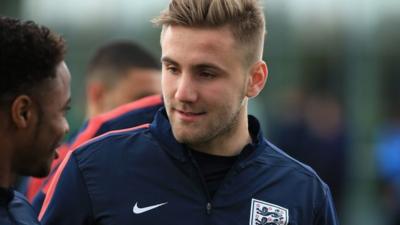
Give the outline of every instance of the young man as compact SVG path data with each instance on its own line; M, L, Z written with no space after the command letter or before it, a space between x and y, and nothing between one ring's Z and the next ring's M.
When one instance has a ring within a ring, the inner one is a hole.
M45 27L38 26L33 22L22 22L16 19L0 17L0 72L1 76L0 89L0 194L0 225L17 224L39 224L30 205L22 195L11 188L17 175L23 175L39 177L45 177L49 172L51 163L57 155L56 149L69 129L64 113L69 109L70 95L70 74L64 61L65 47L63 39Z
M162 90L165 108L157 113L154 121L149 125L134 129L112 133L92 140L70 155L57 172L57 179L54 179L40 216L44 225L57 224L220 224L280 225L284 224L331 225L337 224L329 189L312 170L286 155L264 139L257 119L247 115L248 99L257 96L264 87L267 77L267 66L261 59L265 29L263 12L256 0L172 0L168 7L156 21L162 28L161 40L162 56Z
M86 117L90 118L84 125L77 134L61 147L59 151L60 157L52 163L52 169L48 178L33 178L28 182L27 197L32 203L36 211L39 212L47 190L49 181L69 150L73 149L80 144L92 138L111 130L131 127L151 122L156 111L161 107L160 86L160 62L143 48L131 41L113 41L99 48L91 59L88 67L86 88L87 96L87 106ZM147 99L143 99L144 96L158 95Z

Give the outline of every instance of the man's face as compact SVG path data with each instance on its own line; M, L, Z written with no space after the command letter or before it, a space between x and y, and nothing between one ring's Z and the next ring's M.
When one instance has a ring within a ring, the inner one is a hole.
M167 26L164 31L161 39L162 55L162 90L165 105L175 138L180 142L186 144L195 149L200 149L220 142L237 130L240 124L245 123L246 111L246 92L248 79L247 72L243 65L243 60L239 48L235 46L235 41L228 27L207 29L201 28L190 28L179 26Z
M121 79L116 82L114 86L110 87L106 92L104 102L105 100L103 111L105 112L113 109L119 106L139 99L151 95L160 94L161 90L160 81L160 71L155 69L135 68L128 71Z
M45 81L40 88L37 99L37 112L38 114L36 124L29 132L26 139L28 147L20 152L17 168L20 174L30 175L40 177L46 176L49 172L51 163L56 156L56 149L61 143L65 135L69 130L69 126L65 116L66 111L69 109L70 99L70 74L68 69L64 63L60 63L57 68L56 77L53 79Z

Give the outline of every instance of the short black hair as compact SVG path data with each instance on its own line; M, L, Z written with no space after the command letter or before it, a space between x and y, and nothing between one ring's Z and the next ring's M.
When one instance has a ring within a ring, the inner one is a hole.
M119 40L108 43L104 45L99 48L91 59L87 70L87 74L88 78L95 75L97 71L103 72L103 76L115 76L113 77L109 77L106 79L116 79L118 75L122 74L128 70L133 68L154 69L160 70L160 62L149 52L145 49L139 45L131 41L125 40Z
M22 21L18 19L0 16L0 104L21 94L25 93L30 94L31 90L43 81L49 78L55 78L57 65L63 61L66 49L64 39L57 34L51 31L47 27L41 26L32 21Z

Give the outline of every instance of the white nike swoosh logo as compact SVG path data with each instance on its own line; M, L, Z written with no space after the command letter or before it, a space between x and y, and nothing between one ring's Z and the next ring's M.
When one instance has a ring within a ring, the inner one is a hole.
M136 202L133 208L133 213L136 214L140 214L156 208L164 205L168 203L168 202L163 203L159 204L146 207L142 208L139 208L137 204L137 202Z

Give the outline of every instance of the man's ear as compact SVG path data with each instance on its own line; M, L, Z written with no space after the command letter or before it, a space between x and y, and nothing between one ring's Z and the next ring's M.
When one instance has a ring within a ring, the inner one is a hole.
M98 105L102 105L104 100L103 100L105 95L106 89L106 88L103 83L94 81L91 82L87 84L86 93L88 101L90 104L98 106Z
M19 128L27 128L32 122L35 113L35 106L33 101L29 96L25 95L21 95L14 99L12 103L11 108L11 115L12 121L18 129Z
M264 87L266 83L268 75L268 70L267 66L265 62L261 60L254 64L250 70L250 74L248 82L247 92L246 96L250 98L255 97L259 94Z

